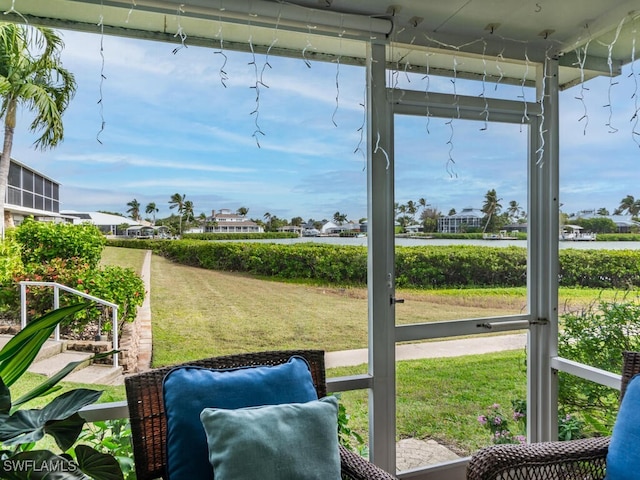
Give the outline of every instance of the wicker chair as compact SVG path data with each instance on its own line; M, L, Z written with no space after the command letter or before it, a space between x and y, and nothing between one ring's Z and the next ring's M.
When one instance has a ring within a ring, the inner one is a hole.
M562 442L545 442L521 445L497 445L486 448L473 455L467 469L467 480L534 480L551 479L574 480L601 480L605 477L606 461L610 437L598 437ZM623 367L620 399L622 399L629 381L635 374L640 373L640 352L625 352Z
M174 366L157 369L127 377L125 383L131 425L137 480L149 480L159 478L166 478L166 436L167 430L162 391L163 378ZM315 387L319 398L326 395L326 383L324 363L324 352L316 350L304 350L302 351L278 351L232 355L195 361L184 364L209 368L230 368L265 365L275 365L284 363L293 355L303 356L309 363ZM362 480L369 479L391 480L396 478L358 455L340 446L342 479Z

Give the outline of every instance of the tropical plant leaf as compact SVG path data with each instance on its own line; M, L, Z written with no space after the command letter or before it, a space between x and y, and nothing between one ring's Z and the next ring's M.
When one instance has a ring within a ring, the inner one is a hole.
M46 379L40 384L30 391L26 393L15 401L12 406L14 411L19 406L35 398L46 395L59 388L54 388L56 384L66 377L70 373L80 364L84 363L84 361L78 361L74 362L71 362L54 375ZM117 350L113 350L108 352L99 353L91 357L90 361L94 361L114 354L120 352Z
M57 309L27 324L25 328L16 334L0 351L0 376L7 387L11 386L32 364L45 341L53 332L56 325L66 318L88 307L91 303L84 302Z
M58 455L46 450L34 450L27 452L23 452L15 455L8 459L3 460L0 474L2 479L17 480L90 480L90 478L82 472L76 463L71 459Z
M79 388L63 393L54 399L42 409L42 413L44 421L58 420L62 420L72 415L77 412L83 407L97 401L103 392L89 389Z
M9 389L4 383L0 376L0 413L8 414L11 408L11 394Z
M17 411L0 423L0 441L8 446L37 441L41 439L45 433L51 433L59 444L62 450L68 449L75 441L80 431L68 446L69 437L77 421L85 422L80 416L67 421L83 407L96 401L103 392L86 389L76 389L62 394L41 409L21 410ZM55 427L55 422L59 422L59 428Z
M91 302L83 302L59 308L48 313L30 322L19 332L10 339L0 352L0 362L3 362L6 358L11 356L23 348L23 344L29 341L29 338L39 331L50 328L52 332L56 325L67 316L78 312L91 305Z
M83 429L85 421L77 412L69 417L61 420L47 422L44 427L44 432L51 435L55 439L56 443L61 450L65 451L71 448L77 440Z
M113 456L99 452L93 448L85 445L79 445L75 447L76 459L81 470L95 480L123 480L124 477L118 462Z
M0 440L5 446L9 446L38 441L44 436L44 422L41 421L41 410L21 410L10 416L5 417L0 424Z

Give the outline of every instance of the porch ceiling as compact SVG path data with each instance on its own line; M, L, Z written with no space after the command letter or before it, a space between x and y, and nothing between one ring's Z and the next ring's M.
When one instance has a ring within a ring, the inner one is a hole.
M488 76L515 83L534 81L536 72L532 65L554 55L560 56L560 86L565 87L600 74L618 74L622 65L631 61L637 27L640 22L640 0L453 0L441 1L405 0L172 0L0 0L0 7L8 19L77 30L99 32L101 18L105 33L134 37L179 42L178 29L187 36L186 44L219 47L222 39L225 48L263 52L271 48L269 53L323 60L339 59L345 63L363 63L365 56L365 40L372 38L389 43L387 61L398 68L470 77ZM578 48L587 49L587 56L582 69L578 67Z

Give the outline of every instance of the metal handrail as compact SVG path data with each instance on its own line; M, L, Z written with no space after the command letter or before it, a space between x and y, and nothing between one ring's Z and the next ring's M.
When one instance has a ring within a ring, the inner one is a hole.
M25 328L27 323L26 290L26 286L46 286L53 287L54 293L54 302L53 309L59 308L59 292L62 290L111 308L112 310L112 346L113 350L118 350L118 305L61 284L54 282L32 281L20 281L21 312L21 328ZM117 368L119 366L118 353L113 353L113 366ZM60 341L59 325L55 327L54 336L54 340Z

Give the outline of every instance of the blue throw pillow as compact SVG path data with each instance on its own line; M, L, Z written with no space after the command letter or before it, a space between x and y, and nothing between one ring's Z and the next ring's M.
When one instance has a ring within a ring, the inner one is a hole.
M640 375L636 375L629 382L618 413L608 451L606 462L606 480L638 480L640 470L640 434Z
M326 397L320 400L304 403L286 404L230 410L220 409L204 409L200 417L206 431L209 448L209 460L213 468L215 480L341 480L340 456L338 444L338 402L336 397Z
M195 367L179 367L170 371L166 376L163 383L163 392L167 424L167 471L169 480L192 480L213 479L213 471L208 459L207 439L200 418L200 414L204 408L211 407L233 409L245 407L286 403L300 403L318 399L307 361L300 357L292 357L287 363L275 366L264 366L222 370L217 370Z

